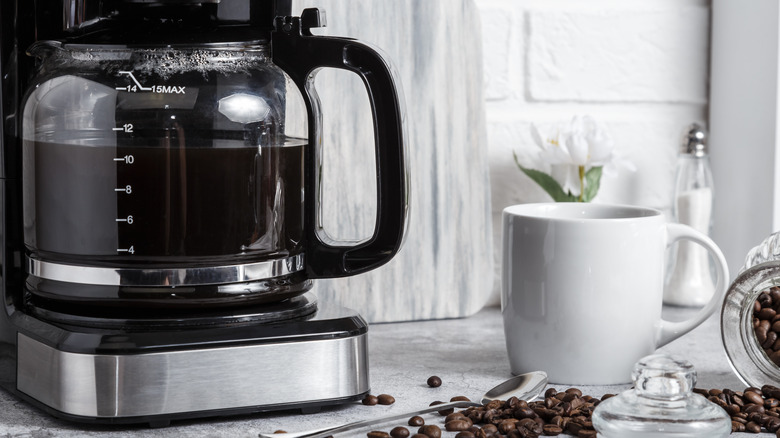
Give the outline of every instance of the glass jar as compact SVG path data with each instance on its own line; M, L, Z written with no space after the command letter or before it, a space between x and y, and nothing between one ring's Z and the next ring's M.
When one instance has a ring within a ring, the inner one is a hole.
M771 235L748 253L745 263L727 292L721 315L722 338L729 362L741 380L748 385L759 387L768 384L780 384L780 314L780 232Z
M712 438L729 436L731 429L731 420L725 410L710 402L700 395L692 392L696 382L696 372L690 362L661 353L644 357L637 362L632 373L634 387L614 397L606 399L597 406L592 415L593 426L602 438L646 438L662 436L671 436L691 438Z

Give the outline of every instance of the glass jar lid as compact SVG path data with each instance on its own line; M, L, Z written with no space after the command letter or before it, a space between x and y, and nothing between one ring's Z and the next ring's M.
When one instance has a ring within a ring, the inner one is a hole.
M621 438L665 436L682 436L690 438L713 438L729 436L731 429L731 420L727 412L698 394L692 393L696 380L696 373L692 365L687 361L664 354L655 354L642 358L634 367L632 377L635 387L600 403L592 415L594 427L603 438Z

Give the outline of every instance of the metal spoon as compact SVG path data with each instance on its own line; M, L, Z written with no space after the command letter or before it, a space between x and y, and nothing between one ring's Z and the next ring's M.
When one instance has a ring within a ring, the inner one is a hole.
M259 438L323 438L334 434L362 428L370 425L383 423L399 419L451 408L462 408L485 405L493 400L504 400L514 396L522 400L530 401L536 398L547 384L547 376L545 372L537 371L516 376L503 382L486 392L482 397L480 403L465 401L459 401L441 404L414 411L368 420L363 420L339 426L301 432L278 434L259 434Z

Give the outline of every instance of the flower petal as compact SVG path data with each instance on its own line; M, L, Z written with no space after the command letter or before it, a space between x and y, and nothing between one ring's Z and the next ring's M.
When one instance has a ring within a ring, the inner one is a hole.
M589 160L589 145L585 138L581 135L572 133L572 135L568 138L567 143L572 160L572 163L579 166L584 166L588 164Z
M580 187L578 166L574 165L554 165L551 169L551 176L561 183L564 192L569 192L576 196L580 195Z
M543 149L545 148L545 141L543 136L539 130L538 126L535 124L531 124L531 135L534 141L537 145L538 146Z

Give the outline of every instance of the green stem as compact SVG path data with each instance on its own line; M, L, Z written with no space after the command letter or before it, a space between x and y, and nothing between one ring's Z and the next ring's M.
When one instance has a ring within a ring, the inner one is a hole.
M585 182L585 166L579 166L578 169L579 169L579 173L580 187L581 188L578 202L584 202Z

